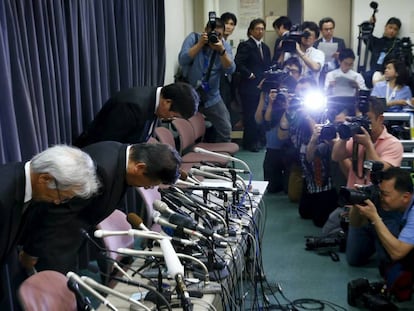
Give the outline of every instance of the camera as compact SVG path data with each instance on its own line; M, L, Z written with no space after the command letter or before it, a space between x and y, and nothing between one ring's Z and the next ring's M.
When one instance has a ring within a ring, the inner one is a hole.
M296 43L300 44L301 40L302 37L307 38L312 34L308 31L303 32L298 24L294 24L296 25L292 25L291 29L288 35L282 42L281 49L285 52L293 53L296 52Z
M347 286L347 300L349 305L355 307L364 307L370 310L380 310L389 311L398 310L397 306L391 302L389 298L386 293L386 289L383 283L379 282L370 283L366 278L360 278L350 281Z
M292 77L286 72L279 69L275 66L271 66L269 70L265 71L263 76L264 80L261 86L261 90L264 92L268 92L272 89L282 90L280 89L282 88L286 89L282 93L293 92L296 82L293 77Z
M364 168L369 170L372 173L370 174L372 185L363 186L357 189L353 189L344 187L341 187L339 193L339 200L345 204L351 205L356 204L363 204L365 200L369 199L377 206L380 200L380 190L378 185L381 181L382 173L383 166L384 166L382 162L372 161L364 161Z
M312 236L306 237L306 240L305 244L306 250L314 250L324 248L330 248L334 247L339 246L339 250L340 252L344 252L346 248L346 235L345 233L342 229L341 231L325 236L318 237Z
M349 117L348 120L343 123L338 125L337 127L337 131L341 139L348 139L352 137L353 135L358 134L363 134L361 127L365 128L369 133L370 131L371 124L369 119L365 116L358 116L356 117Z
M209 31L207 35L208 37L208 43L210 43L214 44L218 42L219 42L219 34L215 31L216 25L216 14L214 11L210 11L212 12L209 12L208 23L210 31Z

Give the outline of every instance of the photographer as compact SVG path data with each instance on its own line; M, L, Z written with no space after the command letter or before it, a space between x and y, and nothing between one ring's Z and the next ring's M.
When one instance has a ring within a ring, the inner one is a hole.
M183 42L179 56L179 62L183 69L183 73L188 79L189 83L203 94L200 98L205 97L203 102L200 102L199 110L211 121L216 131L217 135L216 141L221 142L227 142L231 140L231 125L229 112L226 107L220 95L220 78L222 74L232 74L235 70L235 65L233 59L231 46L222 38L224 30L224 24L210 12L209 21L205 28L205 32L200 34L194 33L189 34ZM208 71L210 73L207 78Z
M401 21L395 17L391 17L387 22L384 28L384 32L382 37L378 38L372 35L372 31L375 24L375 18L371 17L370 24L366 24L371 27L371 34L363 39L371 53L370 62L370 70L365 73L364 76L366 84L369 88L372 88L376 81L381 79L375 76L381 76L385 69L384 65L388 59L398 58L397 54L400 41L397 37L401 26ZM373 74L377 72L377 74Z
M280 120L280 123L278 129L278 135L279 139L284 139L288 138L291 140L293 151L290 155L289 180L288 185L288 196L291 202L299 202L301 198L303 185L303 172L301 166L299 154L301 146L308 143L312 134L313 126L309 124L307 115L302 106L302 101L309 92L316 89L317 85L315 80L309 77L307 78L301 78L297 83L294 96L289 96L287 103L286 108ZM320 119L316 119L316 123L322 123Z
M368 98L369 109L366 115L369 121L370 127L369 131L361 125L359 131L349 139L344 139L338 138L333 145L332 158L335 161L345 161L352 165L349 171L347 181L347 187L353 188L355 184L365 185L370 182L370 177L364 169L363 164L364 160L368 160L381 162L385 169L394 166L400 166L403 153L403 147L400 141L395 137L387 132L384 122L384 104L382 99L373 97ZM377 257L381 258L383 253L376 242L370 226L364 226L365 221L354 207L351 207L349 214L349 228L346 252L347 260L350 265L360 266L368 263L371 255L377 250ZM393 234L397 234L399 226L400 215L390 212L384 212L383 219L389 226L390 230ZM368 243L359 243L364 240ZM365 244L369 244L368 248Z
M281 63L294 55L292 54L297 54L302 66L302 77L307 77L312 76L317 82L319 79L319 74L324 64L325 60L325 56L323 52L313 47L314 44L320 33L319 28L316 23L309 21L304 21L301 26L302 32L298 35L299 37L297 42L295 42L295 50L286 52L287 53L282 54L282 58ZM291 37L296 35L292 31L289 36ZM285 46L284 42L282 42L282 46Z
M400 300L406 300L410 299L412 293L414 262L414 213L412 209L414 199L413 190L413 183L409 172L397 167L392 167L382 173L381 180L379 185L381 200L381 208L386 211L394 211L403 213L400 230L397 235L389 229L379 214L378 209L370 199L366 200L364 204L360 204L354 205L354 209L363 217L365 221L370 223L387 255L387 258L380 258L380 264L381 274L384 276L388 290ZM364 246L370 250L370 244ZM366 242L360 239L359 244Z
M267 189L267 193L276 193L282 191L287 192L288 177L289 175L288 164L290 159L289 150L291 150L291 143L288 137L280 139L277 134L281 117L285 110L288 98L288 93L293 91L296 85L296 80L288 74L283 72L278 71L269 75L261 84L261 93L259 103L255 115L256 124L264 125L266 140L266 152L263 165L264 180L269 182Z

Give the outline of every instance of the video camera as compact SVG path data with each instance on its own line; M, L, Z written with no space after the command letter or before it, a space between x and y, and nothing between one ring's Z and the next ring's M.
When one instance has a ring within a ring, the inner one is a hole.
M278 91L282 87L286 89L284 93L293 92L295 87L296 82L294 78L292 77L286 72L282 70L278 69L276 65L271 66L269 70L265 71L263 76L264 80L260 89L264 92L268 92L272 89L277 89Z
M369 199L377 206L380 201L380 190L378 185L381 181L382 175L382 171L384 166L382 162L374 161L364 161L363 167L371 172L370 175L372 184L370 185L363 186L357 189L341 187L339 193L339 200L345 204L349 205L358 204L364 204L365 200Z
M213 44L219 42L219 34L215 31L216 25L216 13L213 11L211 11L207 14L209 14L208 19L208 25L210 29L210 30L207 35L208 37L208 43L212 43Z
M301 26L297 24L291 26L291 28L288 35L282 42L281 49L285 52L293 53L296 52L296 43L300 44L301 40L302 37L307 38L312 34L308 31L303 31L301 30Z

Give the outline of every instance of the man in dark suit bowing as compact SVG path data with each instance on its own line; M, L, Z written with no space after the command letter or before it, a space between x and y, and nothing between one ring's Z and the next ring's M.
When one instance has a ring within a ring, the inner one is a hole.
M258 142L264 139L264 131L261 133L258 126L255 121L254 116L259 102L260 94L259 84L263 78L264 72L269 69L271 62L271 56L269 47L262 41L264 34L266 25L263 19L258 18L251 21L247 33L249 39L239 44L237 49L237 53L235 59L237 70L240 74L240 80L238 88L239 94L241 99L244 129L243 138L243 148L256 153L259 149Z
M138 143L147 141L156 125L158 118L165 119L176 117L190 118L197 111L198 103L198 96L194 89L187 83L174 83L161 87L136 87L122 90L109 99L104 105L91 123L78 138L74 139L73 145L83 147L96 142L103 141L117 141L123 143Z
M26 241L24 248L26 258L30 256L37 258L36 270L55 270L65 273L71 270L76 271L78 254L84 241L81 229L93 231L96 225L111 214L120 203L129 187L151 187L162 183L167 184L175 183L180 174L179 170L181 159L177 152L165 144L149 144L145 143L130 145L110 141L106 141L90 145L82 149L93 158L97 166L97 172L103 185L99 195L89 200L70 202L59 209L48 209Z
M8 308L2 298L2 290L9 288L10 284L10 278L16 278L18 269L17 251L16 247L24 235L25 228L32 226L32 221L37 211L36 202L47 202L51 204L50 209L57 208L65 201L74 197L87 199L97 192L99 184L94 163L88 154L76 148L60 145L49 148L33 157L30 161L4 164L0 166L0 245L0 309ZM10 292L7 296L13 295Z

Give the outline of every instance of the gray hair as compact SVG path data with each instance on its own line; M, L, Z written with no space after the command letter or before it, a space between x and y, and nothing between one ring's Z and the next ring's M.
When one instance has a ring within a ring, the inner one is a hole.
M75 195L81 198L86 199L97 193L100 183L96 173L96 165L88 154L75 147L64 145L56 145L32 157L30 165L32 172L37 173L48 173L55 179L56 183L52 182L49 184L49 188L53 189L57 187L62 190L69 190L74 191Z

